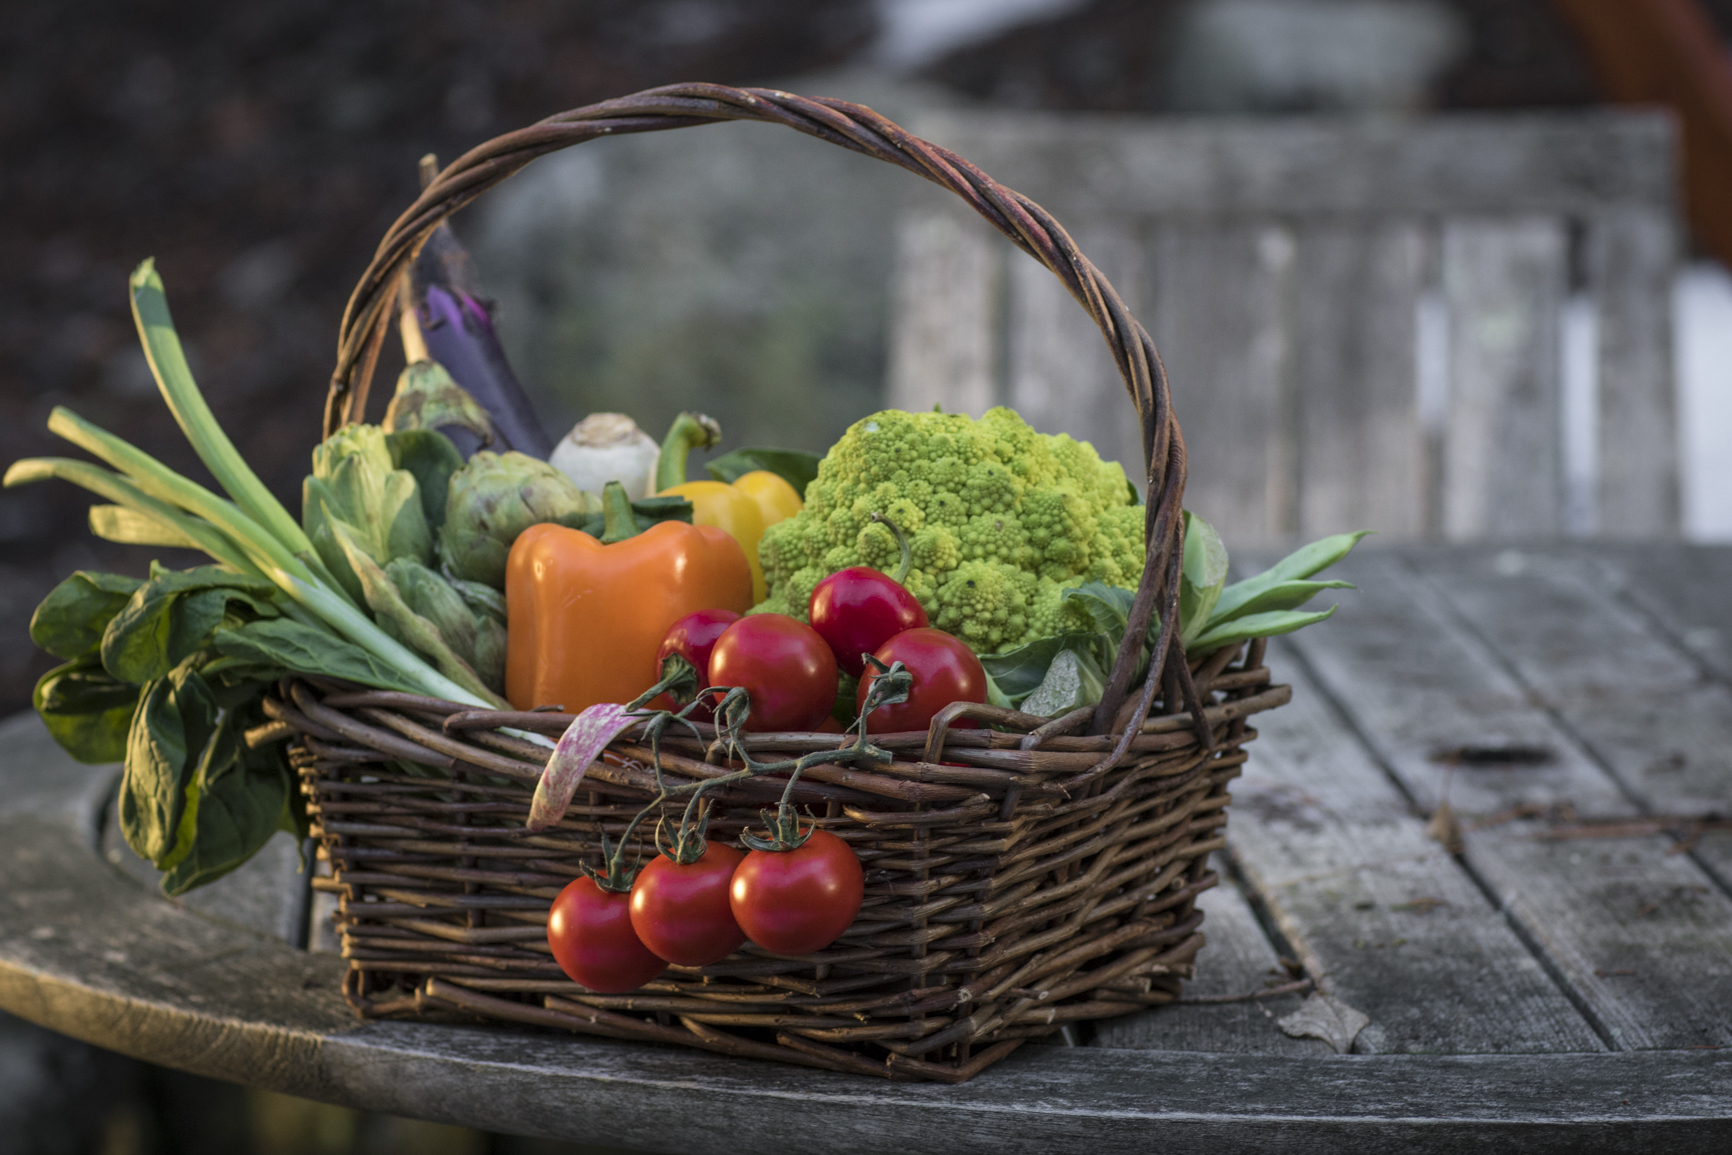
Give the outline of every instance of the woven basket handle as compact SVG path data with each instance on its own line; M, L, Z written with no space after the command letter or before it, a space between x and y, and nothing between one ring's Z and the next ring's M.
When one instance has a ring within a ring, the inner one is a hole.
M1162 365L1152 341L1099 270L1080 253L1066 231L1038 204L998 183L961 157L914 136L867 107L834 99L802 97L774 90L688 84L663 87L565 112L486 142L450 163L390 227L352 295L342 320L338 358L325 408L324 434L363 417L376 361L392 322L398 278L439 223L539 157L597 137L706 125L734 119L775 123L899 166L954 192L1026 253L1056 274L1100 328L1140 418L1148 510L1144 531L1149 553L1125 639L1092 727L1098 733L1108 728L1122 703L1138 656L1138 644L1159 601L1163 628L1151 670L1160 671L1169 659L1183 660L1174 641L1182 528L1179 511L1185 480L1185 452ZM1159 677L1150 676L1143 695L1145 711Z

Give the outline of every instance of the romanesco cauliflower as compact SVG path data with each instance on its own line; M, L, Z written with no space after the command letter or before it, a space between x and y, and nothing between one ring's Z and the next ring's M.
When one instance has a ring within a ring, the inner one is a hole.
M933 625L957 635L980 653L999 652L1074 624L1062 618L1060 591L1091 580L1134 588L1144 563L1142 508L1133 504L1121 465L1101 461L1092 446L1063 435L1040 435L1011 410L1000 407L976 421L964 415L883 411L854 424L824 458L800 513L767 529L759 548L770 596L754 611L775 611L805 619L812 589L827 574L861 563L893 573L900 554L892 533L870 517L878 511L903 529L911 542L912 566L905 584L923 605Z

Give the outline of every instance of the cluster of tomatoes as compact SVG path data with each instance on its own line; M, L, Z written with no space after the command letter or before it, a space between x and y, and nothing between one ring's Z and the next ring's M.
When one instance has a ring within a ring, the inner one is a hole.
M670 964L701 967L719 961L749 940L774 954L807 955L831 945L852 923L864 899L864 877L859 858L844 840L829 831L814 828L789 849L740 851L720 843L698 841L694 860L679 862L681 848L656 855L623 893L587 876L571 883L555 898L548 920L548 943L558 963L572 981L598 993L624 993L653 980Z
M677 621L661 645L657 664L677 653L692 665L701 686L743 687L750 693L751 709L744 728L752 732L842 730L836 717L839 671L860 680L854 702L855 716L863 707L874 676L866 676L868 654L886 669L900 660L914 678L908 701L876 707L866 720L869 734L925 729L938 710L955 701L985 702L987 684L984 669L972 650L955 636L929 626L924 608L900 582L875 569L857 565L830 575L817 584L808 603L810 626L787 614L765 613L743 617L726 610L702 610Z
M558 895L549 914L548 941L557 962L572 980L597 993L624 993L654 979L669 965L704 966L724 959L748 940L775 955L807 955L831 945L852 923L864 898L863 872L857 855L840 837L824 829L746 852L698 838L657 855L624 890L587 876L572 882ZM750 694L749 732L842 730L836 713L840 671L860 680L853 706L858 717L876 674L868 671L868 654L885 670L900 661L913 677L907 701L876 707L865 719L869 734L925 729L937 711L954 701L985 701L987 676L974 652L952 635L930 627L922 606L896 579L869 567L853 567L828 576L814 589L809 605L810 626L788 615L766 613L743 617L726 610L697 611L676 623L662 644L657 664L677 653L692 665L700 686L744 687ZM714 703L700 702L695 713L707 721Z

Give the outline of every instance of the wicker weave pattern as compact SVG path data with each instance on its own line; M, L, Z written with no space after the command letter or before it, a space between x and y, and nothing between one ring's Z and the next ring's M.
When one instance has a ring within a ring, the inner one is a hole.
M1171 1001L1202 940L1193 898L1216 882L1206 855L1221 846L1227 782L1240 772L1249 715L1286 701L1256 655L1205 682L1212 750L1202 751L1188 716L1156 717L1140 728L1127 759L1099 772L1113 738L1065 735L1066 726L983 706L966 711L1027 733L948 729L933 761L925 731L875 739L898 756L890 767L817 767L795 789L799 804L855 847L867 871L867 899L857 922L831 949L793 960L750 947L709 968L677 968L630 996L594 996L564 978L544 941L548 904L584 863L598 864L603 829L614 842L655 790L648 751L624 737L586 777L587 792L555 828L533 835L522 826L539 766L535 747L489 729L504 724L558 731L567 716L488 713L412 696L296 681L270 709L302 735L295 756L333 875L350 978L349 998L364 1015L422 1014L432 1007L890 1076L961 1080L1029 1038L1071 1023ZM717 792L711 835L730 841L780 796L781 782L753 780ZM726 772L692 739L665 742L662 762L670 783ZM835 745L835 735L758 735L749 744L757 751L803 752Z
M1071 1023L1171 1002L1203 941L1195 896L1215 883L1206 856L1223 845L1227 782L1240 771L1249 715L1285 703L1288 688L1270 685L1260 641L1189 663L1176 637L1186 455L1155 346L1106 281L1044 209L862 106L765 90L681 84L564 113L476 148L443 170L387 233L347 307L325 417L326 433L361 416L402 271L441 220L541 155L599 137L747 119L778 124L898 165L951 190L1062 281L1102 331L1141 423L1148 559L1102 701L1052 721L987 706L953 704L923 733L872 736L896 761L808 768L795 786L793 802L856 849L866 870L866 901L855 924L830 948L802 959L771 956L750 945L713 967L676 968L629 996L597 996L571 983L553 962L544 931L550 902L657 793L651 753L631 729L610 745L557 826L532 834L524 824L546 751L500 728L559 733L572 719L556 713L481 712L453 703L309 679L285 682L268 704L279 736L295 735L293 754L332 876L316 884L337 893L350 1001L363 1016L466 1014L895 1078L962 1082L1022 1043ZM711 791L711 836L731 841L781 796L784 781L756 777ZM702 740L663 738L660 767L668 786L722 776L732 768ZM748 741L756 759L840 748L835 734L761 734ZM1159 621L1144 680L1132 687L1151 620ZM654 854L652 822L637 828L644 855ZM954 729L965 715L992 728Z

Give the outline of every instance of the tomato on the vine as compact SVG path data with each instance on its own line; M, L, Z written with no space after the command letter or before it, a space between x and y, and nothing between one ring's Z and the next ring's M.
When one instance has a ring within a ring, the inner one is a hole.
M640 871L632 887L629 904L631 925L644 945L656 955L670 963L685 966L702 966L719 961L740 947L747 937L735 920L730 907L730 884L733 872L746 855L724 844L709 841L697 861L684 865L660 853Z
M668 964L645 946L631 925L628 894L606 890L587 876L574 880L561 891L550 908L547 931L548 943L562 970L576 983L597 993L610 994L632 991L661 974Z
M695 671L698 690L708 685L708 667L715 644L725 630L740 618L741 614L725 609L706 609L689 614L676 621L665 636L656 654L656 670L661 671L664 660L676 653L688 661ZM714 718L711 702L702 701L692 713L694 720L707 722ZM662 694L651 704L656 708L674 709L676 705L668 694Z
M901 660L914 679L907 702L877 707L866 720L869 734L924 730L938 711L953 701L986 702L987 690L986 673L977 656L964 642L935 627L907 630L888 641L873 655L886 666ZM863 707L875 674L861 679L856 701L857 709ZM957 728L976 728L974 721L962 719L952 724Z
M851 925L863 902L865 877L858 856L848 844L831 832L813 829L804 842L791 850L752 850L734 872L731 887L731 907L735 920L750 940L766 950L783 955L807 955L829 946Z
M829 646L811 627L786 614L766 613L745 616L727 628L716 642L709 658L709 682L717 686L745 688L750 693L751 707L745 727L746 731L814 731L831 712L837 693L837 664Z

